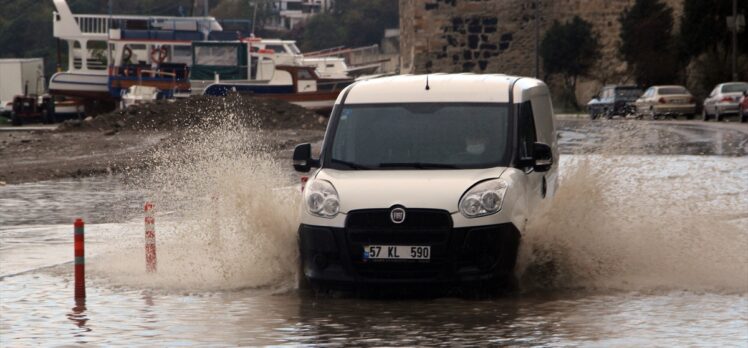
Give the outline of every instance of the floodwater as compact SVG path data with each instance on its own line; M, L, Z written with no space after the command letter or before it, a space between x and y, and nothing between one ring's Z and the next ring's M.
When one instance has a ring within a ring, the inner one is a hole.
M730 127L695 129L700 123L674 124L635 122L571 122L562 127L561 187L548 215L530 225L523 239L518 268L519 291L494 298L476 298L456 296L391 298L363 297L341 294L322 296L296 290L296 228L298 191L286 167L252 151L230 151L242 133L196 139L191 150L156 154L165 160L153 173L0 186L0 346L234 346L281 345L362 346L478 345L565 346L748 346L748 129ZM87 300L77 302L73 299L72 258L72 219L80 216L86 220ZM157 203L158 273L145 273L142 204L147 199Z

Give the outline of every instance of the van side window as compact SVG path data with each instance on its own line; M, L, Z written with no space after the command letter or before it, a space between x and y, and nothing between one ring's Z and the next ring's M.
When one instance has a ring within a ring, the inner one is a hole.
M525 159L532 158L533 154L532 151L533 145L537 140L537 135L534 120L534 115L532 109L531 101L521 103L518 121L518 131L519 159Z

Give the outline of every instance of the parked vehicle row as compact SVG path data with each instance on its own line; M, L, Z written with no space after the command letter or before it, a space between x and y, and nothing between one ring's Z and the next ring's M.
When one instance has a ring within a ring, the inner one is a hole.
M631 118L640 118L657 119L671 117L684 116L688 119L693 119L697 111L696 99L685 87L677 85L665 85L651 86L643 92L638 87L629 85L607 85L602 88L599 94L595 96L587 105L590 118L594 120L601 117L610 118L617 116ZM703 102L701 118L705 121L712 119L720 121L726 116L737 116L739 122L748 122L748 82L730 82L717 85Z

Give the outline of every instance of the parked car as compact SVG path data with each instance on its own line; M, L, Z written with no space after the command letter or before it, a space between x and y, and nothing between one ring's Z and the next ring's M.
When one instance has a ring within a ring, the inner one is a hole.
M642 96L635 101L637 115L642 116L646 116L652 119L657 119L661 117L678 116L685 116L689 119L693 118L696 108L695 99L691 93L683 86L671 85L664 85L660 86L652 86L646 90Z
M707 121L713 116L716 121L721 121L724 115L738 115L739 111L738 105L744 92L748 90L748 83L744 82L730 82L717 85L710 93L708 97L704 100L702 114L703 121Z
M599 117L603 117L610 118L614 116L625 116L635 113L634 103L638 97L643 93L639 87L631 85L609 85L603 87L598 94L593 97L593 99L588 102L587 106L590 117L593 120Z
M312 158L310 143L298 145L293 154L294 168L302 173L316 168L304 185L299 232L300 264L303 285L309 281L313 287L375 287L396 288L411 284L452 284L501 285L513 279L519 244L528 222L533 221L551 204L558 177L558 151L551 98L546 84L535 79L502 75L436 74L394 76L356 82L342 91L335 104L319 159Z
M748 122L748 91L744 91L743 96L740 101L739 106L739 120L741 123Z

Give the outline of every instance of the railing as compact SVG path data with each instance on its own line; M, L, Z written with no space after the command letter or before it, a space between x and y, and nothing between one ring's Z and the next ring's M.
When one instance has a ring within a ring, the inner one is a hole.
M109 26L108 16L104 17L100 16L87 16L75 15L74 17L79 26L81 32L85 34L106 34Z
M210 31L221 31L220 23L214 17L181 17L159 16L111 15L73 15L74 19L78 25L81 33L88 34L107 34L108 29L112 28L125 29L154 30L158 29L163 30L188 30L199 31L203 29ZM188 24L189 29L183 29L184 25L179 24ZM128 28L128 24L135 26L134 28Z

